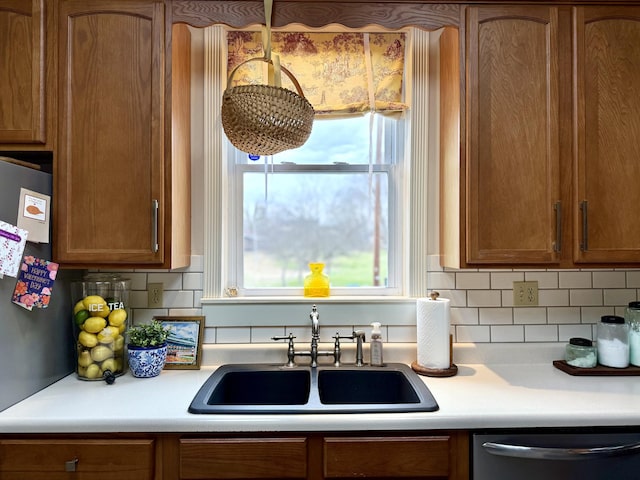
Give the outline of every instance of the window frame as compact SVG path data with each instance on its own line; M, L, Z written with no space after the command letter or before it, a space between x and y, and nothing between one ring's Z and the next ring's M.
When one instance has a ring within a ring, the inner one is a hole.
M224 281L227 291L233 290L239 297L297 297L303 295L303 287L289 287L253 288L244 286L243 246L243 184L243 173L248 172L264 173L268 175L272 173L368 173L386 173L388 178L388 231L389 235L387 251L388 257L387 273L389 282L388 286L344 287L331 286L331 296L401 296L405 291L405 279L402 275L406 252L402 240L402 231L406 228L407 222L404 213L402 197L403 181L406 170L404 143L406 120L402 115L380 115L379 121L383 122L382 135L386 138L385 145L393 150L386 155L392 159L386 163L332 164L301 164L268 162L274 158L264 160L269 163L252 164L241 160L248 155L238 150L227 141L226 172L229 188L225 201L229 201L225 209L231 212L224 256L230 260L224 273ZM318 121L332 121L328 117Z
M330 297L318 303L339 305L344 316L348 312L393 324L404 325L407 321L399 316L387 317L379 305L389 305L390 311L405 310L401 305L415 305L415 298L424 296L427 290L428 244L438 248L438 228L427 231L426 224L438 225L438 209L429 209L430 204L437 205L438 191L438 130L428 128L439 117L438 102L439 74L432 75L430 70L439 68L439 36L441 31L429 32L418 29L408 29L411 48L408 74L412 80L407 86L411 117L406 129L406 153L410 158L402 194L403 203L410 212L407 216L411 230L403 233L402 241L408 258L402 268L406 291L398 297ZM204 28L203 38L204 46L203 76L208 88L203 89L203 124L204 189L202 203L204 221L203 288L200 302L207 317L207 326L222 327L247 326L264 326L288 324L305 324L294 313L300 309L299 304L308 304L310 299L302 297L238 297L225 291L221 274L230 261L222 255L225 239L221 232L224 218L229 214L223 202L228 186L222 180L224 163L219 160L226 157L226 141L220 123L221 93L225 87L226 59L226 26L218 25ZM268 317L251 315L257 306L272 306L276 309ZM335 324L367 325L348 316L352 320L338 320ZM427 185L431 192L426 194Z

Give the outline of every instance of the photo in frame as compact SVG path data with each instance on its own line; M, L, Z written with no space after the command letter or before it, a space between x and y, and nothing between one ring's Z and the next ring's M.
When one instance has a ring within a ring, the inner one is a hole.
M162 323L164 327L169 327L170 333L167 342L167 357L164 369L199 369L201 364L203 334L205 326L205 316L155 316L154 319Z

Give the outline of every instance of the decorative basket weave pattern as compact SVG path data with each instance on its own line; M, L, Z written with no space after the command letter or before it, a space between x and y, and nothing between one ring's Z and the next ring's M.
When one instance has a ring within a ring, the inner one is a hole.
M296 79L286 68L280 67L294 84L299 93L283 88L270 85L246 85L227 88L223 95L221 113L224 132L232 144L243 152L260 155L271 155L303 145L311 133L314 115L314 109L304 96ZM249 61L259 60L270 62L265 58L254 58L240 64L231 73L228 80L230 86L234 74L238 68Z

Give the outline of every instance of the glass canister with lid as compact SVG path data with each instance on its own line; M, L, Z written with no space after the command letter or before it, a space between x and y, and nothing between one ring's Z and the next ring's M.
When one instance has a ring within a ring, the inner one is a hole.
M114 274L89 274L80 282L72 282L71 289L73 308L73 328L76 350L76 374L80 380L103 380L112 384L116 377L122 375L126 369L125 342L124 336L129 324L129 303L130 281Z
M612 315L603 315L597 328L597 345L598 363L604 366L619 368L626 368L629 364L629 326L623 317Z
M579 338L575 337L570 339L569 344L566 345L565 359L568 364L575 367L584 368L594 368L597 364L597 354L596 349L591 340L584 338Z
M640 366L640 302L636 301L629 303L625 313L625 318L629 326L629 339L630 359L630 363L635 366Z

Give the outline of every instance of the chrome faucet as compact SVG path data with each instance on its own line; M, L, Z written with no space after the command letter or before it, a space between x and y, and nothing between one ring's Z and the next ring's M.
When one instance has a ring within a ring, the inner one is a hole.
M340 366L340 358L341 354L340 339L355 339L357 343L356 352L356 366L363 366L363 343L365 340L365 335L363 331L359 330L353 331L351 336L341 336L336 332L333 351L318 351L318 345L320 338L320 326L319 319L320 315L316 305L314 304L309 315L311 323L311 341L310 350L306 351L295 351L294 341L295 337L291 333L287 336L275 336L271 338L276 341L283 340L288 340L287 363L284 365L291 368L296 366L295 361L295 356L307 356L311 358L310 367L318 367L318 356L334 356L334 366Z

